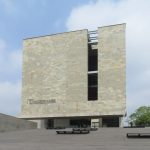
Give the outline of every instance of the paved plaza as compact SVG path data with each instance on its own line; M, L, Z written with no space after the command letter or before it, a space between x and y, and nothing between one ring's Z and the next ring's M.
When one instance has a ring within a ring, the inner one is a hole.
M101 128L97 131L93 131L89 133L91 134L79 135L57 135L55 130L50 130L38 129L32 130L16 131L6 132L0 133L0 150L150 150L150 139L140 139L134 138L136 139L130 139L126 138L126 133L129 132L139 132L150 133L150 128L140 129L133 129L111 128Z

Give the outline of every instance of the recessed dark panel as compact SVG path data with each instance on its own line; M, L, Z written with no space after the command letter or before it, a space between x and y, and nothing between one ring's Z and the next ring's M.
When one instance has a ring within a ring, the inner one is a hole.
M97 71L98 69L98 50L97 49L91 50L93 49L89 49L88 52L88 71Z

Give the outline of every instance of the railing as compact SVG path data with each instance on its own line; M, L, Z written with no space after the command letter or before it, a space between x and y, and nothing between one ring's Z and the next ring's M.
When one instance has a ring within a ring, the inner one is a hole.
M98 42L98 35L97 30L95 31L89 31L88 34L88 43L91 44L97 44Z

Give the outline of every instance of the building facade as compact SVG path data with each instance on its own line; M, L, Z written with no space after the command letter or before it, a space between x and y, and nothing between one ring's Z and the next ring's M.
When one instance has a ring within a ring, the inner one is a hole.
M125 24L119 24L115 25L100 27L95 31L81 30L32 38L25 39L23 42L23 60L22 105L21 118L37 121L39 128L67 127L74 126L81 126L116 127L121 126L123 116L125 115L126 103L126 79L125 73L126 69L125 56Z

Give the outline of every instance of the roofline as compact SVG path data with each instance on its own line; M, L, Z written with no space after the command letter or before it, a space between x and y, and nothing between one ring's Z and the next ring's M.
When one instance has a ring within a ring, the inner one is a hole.
M53 36L66 33L75 32L86 30L89 30L87 29L80 29L82 30L77 30L69 31L58 33L50 34L38 36L35 36L23 39L24 40L32 39L37 38L45 37L49 36Z
M11 117L17 118L17 116L10 115L8 114L0 113L0 115Z
M81 30L76 30L63 32L59 33L49 34L45 35L35 36L27 38L22 39L24 40L33 39L38 38L50 36L53 36L66 33L75 32L86 30L88 31L88 29L79 29ZM97 27L100 28L113 26L122 25L124 25L122 24L126 25L126 23L119 23L121 24L116 24L105 26Z
M126 25L126 23L119 23L121 24L116 24L103 26L97 28L101 28L113 26L124 25Z
M21 116L18 118L25 119L30 120L28 119L33 120L31 119L35 120L40 119L45 119L49 118L54 119L63 119L78 118L90 118L105 117L115 117L113 116L117 117L121 117L125 116L122 114L118 114L120 115L90 115L76 116L54 116L56 117L48 116L36 116L38 117L34 116L33 117L29 116L31 117L28 116L24 117L26 116Z

